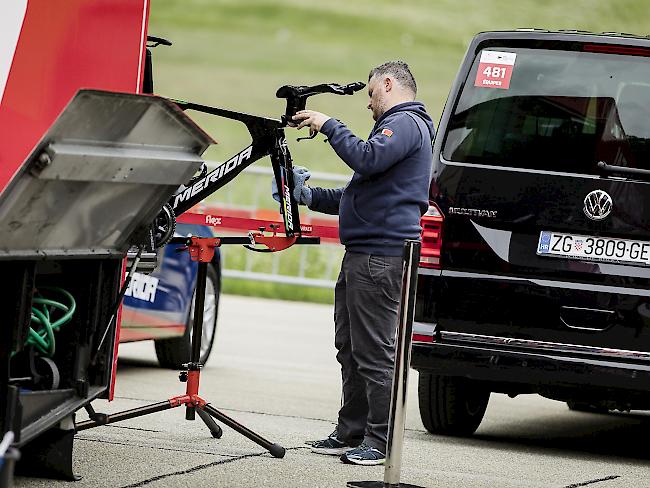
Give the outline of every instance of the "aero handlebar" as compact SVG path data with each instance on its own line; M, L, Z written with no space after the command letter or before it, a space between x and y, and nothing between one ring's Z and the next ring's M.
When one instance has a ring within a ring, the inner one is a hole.
M339 95L351 95L365 87L365 83L361 82L354 82L346 85L342 85L334 83L325 84L321 84L313 86L299 86L285 85L279 88L276 93L276 97L281 98L287 98L286 112L283 116L283 121L285 124L292 121L293 116L299 111L305 109L306 105L306 99L310 96L323 93L331 93Z

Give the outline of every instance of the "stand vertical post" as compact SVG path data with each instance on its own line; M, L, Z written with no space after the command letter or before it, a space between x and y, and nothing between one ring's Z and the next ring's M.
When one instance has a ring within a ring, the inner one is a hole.
M196 294L193 321L193 331L191 349L190 363L200 364L201 353L202 329L203 323L203 313L205 302L205 290L207 278L207 271L208 263L206 262L198 261Z
M205 290L207 275L207 262L199 261L197 269L197 280L194 309L190 361L187 368L188 372L188 384L193 390L193 394L198 394L198 387L199 375L193 372L198 372L202 366L200 362L204 305L205 301ZM195 420L195 406L187 404L186 409L186 420Z

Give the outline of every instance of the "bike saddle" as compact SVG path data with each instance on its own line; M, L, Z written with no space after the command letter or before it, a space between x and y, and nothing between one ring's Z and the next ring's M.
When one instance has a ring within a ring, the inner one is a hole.
M287 108L283 120L285 123L290 122L297 111L304 110L306 105L306 99L310 96L322 93L331 93L341 95L351 95L365 87L365 83L361 82L354 82L346 85L342 85L334 83L322 84L311 86L301 86L285 85L279 88L276 93L276 98L287 98Z

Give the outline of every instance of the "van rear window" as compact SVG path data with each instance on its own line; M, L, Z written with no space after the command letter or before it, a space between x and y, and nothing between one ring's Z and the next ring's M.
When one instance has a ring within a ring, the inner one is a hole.
M443 149L443 157L449 161L577 173L598 174L597 163L603 161L611 165L650 169L650 58L645 57L600 53L518 48L513 49L499 48L501 58L507 58L506 64L485 64L486 60L494 59L493 51L485 50L477 55L449 123Z

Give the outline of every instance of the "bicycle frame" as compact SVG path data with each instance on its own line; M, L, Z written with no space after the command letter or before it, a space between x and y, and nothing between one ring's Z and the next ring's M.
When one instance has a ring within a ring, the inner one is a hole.
M280 206L287 237L301 236L299 212L297 202L291 197L294 188L292 158L286 142L285 132L286 122L281 120L263 117L194 103L174 100L182 110L192 110L239 121L245 124L252 138L252 143L210 172L196 181L191 186L183 187L175 194L169 202L177 216L188 210L195 205L230 182L246 168L256 161L266 156L270 156L280 199Z

